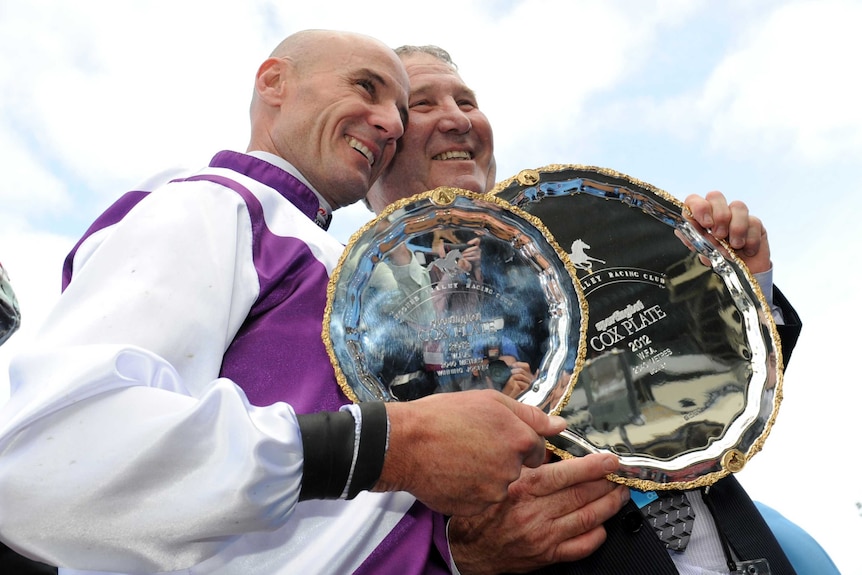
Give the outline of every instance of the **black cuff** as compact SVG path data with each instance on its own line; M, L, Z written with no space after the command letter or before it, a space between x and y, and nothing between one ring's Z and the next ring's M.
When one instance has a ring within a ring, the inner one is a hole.
M352 479L348 491L347 498L352 499L361 491L370 489L375 485L381 474L385 457L388 434L388 418L384 402L375 401L358 403L362 416L362 421L359 448Z
M349 412L319 412L321 413L297 415L303 446L304 461L302 482L299 497L300 501L315 499L337 499L341 497L348 478L353 460L355 444L355 420Z

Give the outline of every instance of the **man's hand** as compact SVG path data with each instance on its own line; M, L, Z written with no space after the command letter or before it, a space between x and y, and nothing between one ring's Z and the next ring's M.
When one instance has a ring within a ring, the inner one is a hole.
M459 266L466 272L472 274L474 279L479 282L483 281L481 267L481 257L480 238L476 237L471 239L467 243L468 247L461 252L461 256L459 260Z
M519 396L532 385L536 378L536 374L531 371L529 363L518 361L512 356L501 356L500 359L507 364L511 371L511 374L505 383L501 391L506 395L515 398Z
M618 458L605 454L595 454L546 464L534 469L524 468L518 481L510 486L507 500L491 507L482 514L471 517L452 517L449 527L450 545L455 563L462 575L477 575L530 571L549 564L582 559L592 553L606 540L603 523L617 513L629 499L629 488L607 481L604 477L618 468Z
M709 230L716 239L727 241L753 274L763 272L771 269L770 250L766 231L760 219L749 214L747 205L739 200L728 203L722 192L712 191L704 197L694 194L687 197L684 203L694 220L704 228Z
M444 514L473 515L506 498L509 485L520 477L522 466L538 467L545 458L545 437L561 432L565 427L565 421L557 416L549 416L537 408L520 403L495 390L476 390L436 394L411 402L386 403L390 424L389 446L380 479L372 491L408 491L431 508Z

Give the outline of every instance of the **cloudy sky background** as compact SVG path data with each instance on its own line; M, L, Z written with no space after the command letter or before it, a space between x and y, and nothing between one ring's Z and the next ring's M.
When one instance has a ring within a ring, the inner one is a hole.
M23 327L0 350L0 403L8 396L7 359L34 334L59 291L62 259L91 221L116 197L155 171L175 165L201 165L220 149L244 150L248 139L247 112L255 68L285 35L304 28L337 28L368 33L391 45L434 43L449 49L495 127L499 178L553 163L589 164L614 169L662 188L679 198L716 189L744 201L765 221L772 243L776 282L796 306L806 325L784 380L785 398L771 436L740 476L751 494L809 530L827 550L845 575L862 575L862 486L857 468L861 390L856 358L856 297L862 277L857 260L862 242L860 172L862 151L862 87L858 81L862 38L862 2L855 0L777 1L620 0L504 1L413 4L402 2L167 0L0 1L0 149L4 174L0 186L0 260L11 277L22 307ZM371 216L361 205L337 211L332 230L344 241Z

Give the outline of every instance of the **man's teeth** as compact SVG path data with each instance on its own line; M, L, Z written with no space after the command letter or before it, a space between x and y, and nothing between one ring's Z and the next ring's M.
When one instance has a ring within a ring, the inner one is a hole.
M432 158L432 160L446 160L453 159L464 160L468 160L472 159L472 155L466 151L448 151L437 155Z
M352 137L348 137L348 144L355 149L364 155L371 165L373 165L375 160L373 153L365 146L360 142Z

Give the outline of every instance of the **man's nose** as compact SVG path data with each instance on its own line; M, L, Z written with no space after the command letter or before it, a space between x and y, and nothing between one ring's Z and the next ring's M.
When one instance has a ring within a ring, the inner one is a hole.
M375 107L372 122L376 128L385 134L388 139L396 140L403 135L405 128L404 123L400 109L395 104L390 105L380 105Z
M466 113L454 102L445 107L444 113L438 125L441 131L450 132L461 134L469 133L472 128L472 122Z

